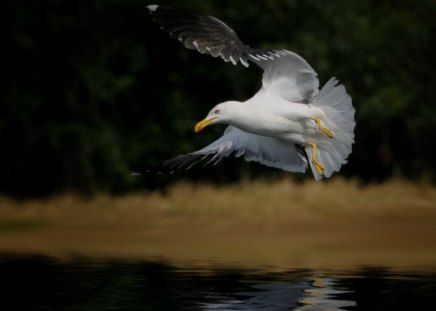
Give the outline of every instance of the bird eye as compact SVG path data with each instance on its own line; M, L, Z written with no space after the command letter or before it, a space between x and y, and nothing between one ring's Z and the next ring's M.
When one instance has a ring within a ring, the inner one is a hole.
M219 108L218 110L217 108L214 112L215 114L219 114L220 112Z

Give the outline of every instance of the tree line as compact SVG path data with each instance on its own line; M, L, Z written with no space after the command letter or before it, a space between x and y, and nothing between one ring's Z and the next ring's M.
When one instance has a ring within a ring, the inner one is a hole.
M143 171L165 159L200 148L220 135L225 127L215 127L196 135L192 128L215 104L229 99L246 100L261 86L261 71L253 66L247 69L184 49L178 42L165 34L151 20L142 0L81 0L70 2L58 0L21 0L1 3L6 22L2 48L7 56L3 56L0 115L0 193L17 197L44 196L67 191L90 194L100 191L118 193L136 189L156 188L181 179L221 183L249 178L273 178L285 173L233 158L218 166L171 175L146 174L139 177L130 175L130 171ZM303 56L319 74L321 85L333 75L344 84L351 95L356 109L356 141L348 163L341 171L341 175L371 182L398 176L415 179L424 177L434 181L436 169L436 149L433 145L436 134L435 56L436 11L434 1L359 1L273 0L258 2L185 0L183 6L218 17L235 29L243 41L251 46L287 48Z

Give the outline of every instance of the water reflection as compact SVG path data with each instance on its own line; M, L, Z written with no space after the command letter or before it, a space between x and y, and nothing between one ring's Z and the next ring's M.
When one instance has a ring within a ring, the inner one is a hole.
M349 300L341 299L340 295L352 292L350 291L335 289L336 281L330 278L316 277L316 278L290 283L265 284L251 285L253 291L249 292L241 292L232 294L232 296L216 297L216 301L209 303L202 304L202 310L242 310L263 311L272 310L276 311L295 310L305 311L330 310L328 311L345 310L341 308L356 306L356 302Z
M308 285L303 282L302 283L290 284L260 284L251 286L252 291L235 293L230 296L221 297L216 301L202 305L202 310L251 310L255 311L266 310L275 310L279 311L284 310L289 310L298 306L298 301L302 294L302 290Z
M312 284L312 288L304 289L306 296L301 299L300 301L303 306L296 309L296 310L303 311L312 310L310 311L323 310L346 310L342 308L357 306L355 301L348 300L341 298L341 295L346 294L353 293L349 290L342 290L335 288L337 281L333 280L335 279L318 277L313 279Z
M0 255L0 310L78 310L82 311L115 310L143 311L176 310L268 310L272 311L293 310L434 310L436 298L436 274L434 269L423 270L418 273L400 272L392 272L387 269L366 269L332 274L325 271L305 270L291 270L287 272L275 273L267 270L257 271L238 269L229 269L215 266L204 269L182 269L155 262L98 262L80 259L64 262L38 257L13 257Z

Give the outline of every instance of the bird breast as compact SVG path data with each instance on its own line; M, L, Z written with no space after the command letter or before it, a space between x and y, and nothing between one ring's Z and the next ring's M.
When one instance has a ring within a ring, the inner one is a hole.
M272 101L270 97L268 101L254 101L247 103L242 111L238 114L238 118L231 124L242 130L253 134L278 138L292 141L298 143L307 142L307 138L315 134L317 128L315 122L310 118L317 117L319 113L318 108L302 103L291 103L282 99L275 98Z

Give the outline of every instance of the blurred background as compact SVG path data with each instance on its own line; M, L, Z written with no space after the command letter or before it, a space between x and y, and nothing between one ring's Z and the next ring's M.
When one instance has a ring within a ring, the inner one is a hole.
M0 310L294 310L433 310L436 299L436 147L436 61L436 0L381 0L276 0L254 1L190 0L181 1L107 0L0 0L2 43L0 98L0 277ZM171 175L150 173L131 177L131 172L143 172L167 159L199 149L220 136L225 126L215 126L195 135L193 127L217 103L231 99L245 101L261 87L261 70L252 64L248 69L188 50L155 26L145 8L147 4L177 4L221 19L237 31L242 41L253 47L290 49L304 57L319 74L321 86L334 75L353 97L357 124L352 154L339 174L317 183L310 174L292 174L231 157L214 167L196 168Z
M238 159L229 159L218 166L167 176L145 175L141 177L130 177L130 171L142 171L168 158L200 148L219 136L225 127L216 126L196 135L192 128L216 103L231 99L245 101L260 88L261 70L253 65L246 69L186 49L159 29L150 19L143 0L82 0L72 1L50 0L3 1L0 6L4 22L0 116L0 194L17 198L42 197L65 192L92 194L97 192L122 193L139 189L155 189L183 179L198 180L219 183L263 177L275 178L285 173ZM253 2L185 0L183 6L218 17L236 30L243 41L253 47L269 47L289 49L303 56L319 74L321 85L334 75L346 86L357 112L356 142L348 164L340 171L342 175L365 182L376 182L399 176L412 180L423 179L436 181L436 149L433 145L436 137L436 64L435 60L436 4L433 0L411 1L406 0L362 1L271 0ZM177 1L156 1L157 4L178 4Z

